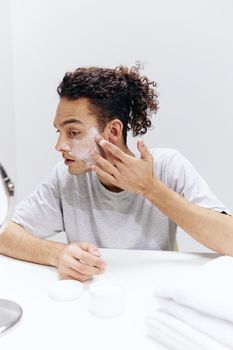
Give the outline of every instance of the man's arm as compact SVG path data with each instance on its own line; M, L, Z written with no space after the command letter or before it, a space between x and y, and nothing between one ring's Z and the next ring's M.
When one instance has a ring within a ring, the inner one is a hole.
M64 248L65 244L61 243L55 242L50 241L33 236L20 226L11 221L10 221L7 227L4 231L0 236L0 252L1 254L16 258L22 260L24 260L40 264L53 266L57 266L58 262L58 258L60 251Z
M153 180L150 186L144 194L145 198L149 200L174 222L195 239L212 250L229 255L233 255L233 219L231 216L220 213L213 210L207 209L194 204L188 201L166 186L158 179L153 179Z
M67 278L76 279L83 281L90 279L94 274L98 274L104 271L105 267L105 263L101 258L97 247L89 243L82 243L64 244L43 239L33 236L20 226L12 222L10 222L4 232L0 236L0 254L6 255L18 259L45 265L49 265L57 267L61 278Z
M97 164L92 166L92 170L96 172L100 178L116 187L142 195L150 201L179 226L201 243L212 249L221 253L233 256L233 219L231 216L222 214L215 211L198 206L188 201L174 191L163 184L153 173L153 158L142 141L138 141L138 149L141 154L141 159L137 159L126 154L117 147L98 136L95 141L105 150L112 154L112 162L110 162L97 153L92 152L92 156Z

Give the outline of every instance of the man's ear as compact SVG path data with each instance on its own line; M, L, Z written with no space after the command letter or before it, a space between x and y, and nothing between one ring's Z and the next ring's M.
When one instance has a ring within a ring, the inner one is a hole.
M108 136L109 142L113 143L113 144L117 143L117 141L121 138L123 130L123 126L122 122L118 119L114 119L109 122L107 126L108 128Z

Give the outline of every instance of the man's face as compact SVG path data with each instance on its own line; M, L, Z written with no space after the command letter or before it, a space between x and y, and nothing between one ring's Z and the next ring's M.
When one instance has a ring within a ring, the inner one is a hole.
M69 100L63 97L58 105L54 122L54 125L57 129L59 136L56 146L57 151L61 152L70 173L74 175L80 175L90 171L90 166L94 163L90 155L90 151L93 150L100 151L94 139L99 133L98 128L97 117L90 111L87 98L80 98L76 100Z

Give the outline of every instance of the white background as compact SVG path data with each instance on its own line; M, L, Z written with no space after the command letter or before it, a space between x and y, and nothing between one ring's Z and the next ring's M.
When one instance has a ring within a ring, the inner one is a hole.
M73 70L79 66L99 65L109 67L114 67L120 64L131 66L138 60L145 62L144 74L159 83L160 109L154 120L154 129L144 137L148 147L168 147L178 149L191 161L221 200L233 211L232 182L233 175L232 155L233 105L232 101L233 83L233 23L232 18L233 0L146 0L142 1L134 0L84 0L0 0L0 159L16 184L18 201L24 198L49 173L53 166L60 158L54 149L57 134L52 125L58 99L56 88L66 71ZM206 250L181 231L179 231L179 245L181 250ZM134 148L135 141L130 139L129 144Z

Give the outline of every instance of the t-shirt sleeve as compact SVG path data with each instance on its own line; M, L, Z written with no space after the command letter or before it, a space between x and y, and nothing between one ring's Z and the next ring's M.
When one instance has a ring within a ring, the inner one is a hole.
M220 212L224 212L231 215L230 211L226 207L215 195L210 188L204 179L200 175L191 163L178 151L174 151L170 156L165 166L164 177L164 181L167 186L172 189L186 199L191 202L202 207L214 210Z
M36 188L34 192L30 194L27 198L17 205L12 216L11 220L21 226L33 235L42 238L46 238L51 236L59 232L64 231L64 227L62 213L62 207L58 179L58 170L56 166L55 168L49 177Z

